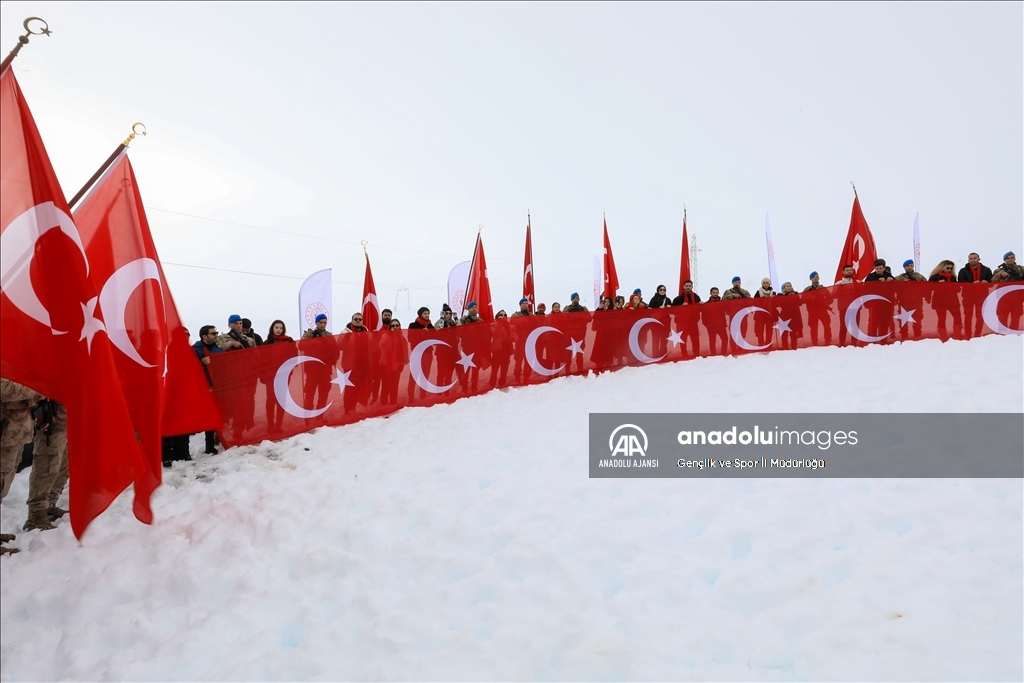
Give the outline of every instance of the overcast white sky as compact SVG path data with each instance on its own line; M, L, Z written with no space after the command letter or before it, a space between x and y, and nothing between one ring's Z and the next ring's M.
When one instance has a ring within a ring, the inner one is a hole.
M410 288L410 304L440 310L448 269L469 257L481 223L497 308L513 309L519 296L527 208L532 212L538 300L566 302L571 291L590 292L593 254L600 253L602 210L606 212L623 291L677 285L683 204L700 248L700 294L739 274L749 286L767 274L763 216L771 214L780 279L802 286L813 268L832 278L848 225L854 180L881 255L896 264L911 256L914 213L921 212L924 270L946 257L961 263L974 250L993 268L1006 250L1024 250L1024 11L1021 3L921 4L344 4L136 4L3 2L0 50L13 48L25 16L42 16L55 33L34 39L13 63L67 195L72 196L138 119L151 131L130 152L168 279L187 325L224 324L230 312L249 316L260 333L278 316L295 326L300 280L317 269L334 268L336 325L359 305L363 274L362 240L367 239L381 302L393 305L400 285Z

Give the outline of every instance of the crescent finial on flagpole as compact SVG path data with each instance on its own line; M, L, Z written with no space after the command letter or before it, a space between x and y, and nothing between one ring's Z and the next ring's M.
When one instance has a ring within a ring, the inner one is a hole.
M18 37L18 42L14 48L4 60L0 66L0 71L5 70L19 53L22 48L29 43L29 37L33 35L44 35L48 36L53 33L48 27L48 23L42 18L33 16L25 19L23 25L26 33ZM41 22L42 26L35 31L29 23L34 21Z
M146 126L140 122L135 122L132 126L132 133L121 143L127 148L133 140L139 135L146 136L147 132Z
M856 197L858 196L857 193L856 187L854 181L850 181L850 183L852 187Z
M368 241L364 240L363 239L360 243L364 250L364 254L367 254L367 251Z

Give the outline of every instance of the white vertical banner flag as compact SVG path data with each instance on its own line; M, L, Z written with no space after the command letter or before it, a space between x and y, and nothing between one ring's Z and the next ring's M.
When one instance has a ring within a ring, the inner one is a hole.
M594 255L593 286L593 310L597 310L599 306L601 296L603 289L602 269L603 257L598 255Z
M920 234L919 213L916 213L913 231L914 249L914 257L915 271L920 272L921 252Z
M769 215L766 211L765 226L767 251L769 267L769 276L771 280L773 289L778 293L780 284L778 280L773 242L769 217Z
M302 284L299 291L299 308L300 330L311 329L315 327L315 317L322 313L328 316L328 329L332 329L333 324L332 307L332 269L325 269L316 272L309 276Z
M462 309L465 300L467 283L469 282L471 261L465 261L454 266L449 275L447 288L448 294L448 304L455 313L452 315L457 315Z

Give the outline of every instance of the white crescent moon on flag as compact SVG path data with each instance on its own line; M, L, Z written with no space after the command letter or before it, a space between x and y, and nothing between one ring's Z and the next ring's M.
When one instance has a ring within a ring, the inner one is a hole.
M377 331L382 329L383 323L381 317L381 311L376 294L370 293L364 298L363 305L364 311L367 304L371 304L377 313L377 324L373 331ZM364 316L365 318L365 311Z
M527 338L525 346L525 355L527 362L533 371L543 376L551 376L556 374L566 367L564 363L560 365L556 368L550 369L543 367L538 361L536 349L536 345L541 335L548 332L561 332L558 329L550 326L541 326L531 331Z
M998 320L997 313L997 306L1002 297L1013 291L1017 291L1024 290L1024 285L1013 285L994 289L986 298L982 307L982 316L985 323L988 327L999 334L1006 335L1019 335L1024 334L1024 330L1015 330L1004 325Z
M131 360L144 367L157 367L143 359L129 337L124 320L126 306L134 291L148 278L162 284L159 269L155 261L149 258L140 258L126 264L113 273L104 284L99 297L100 307L103 313L106 332L111 342ZM164 313L162 309L158 317L163 321ZM163 302L162 285L159 292Z
M861 296L853 300L845 312L844 319L845 324L851 335L858 340L868 343L876 342L888 337L890 333L878 336L869 335L863 332L859 327L857 321L857 316L860 309L867 301L878 300L885 301L891 305L890 301L884 297L874 294L870 294Z
M633 324L628 336L628 342L630 350L636 359L646 364L657 362L665 358L667 353L657 358L650 357L643 353L640 347L638 339L639 333L643 327L650 323L656 323L663 326L663 323L655 318L647 317L640 319Z
M771 343L763 345L755 345L748 342L742 337L740 329L743 319L749 314L760 312L769 312L764 309L756 306L749 306L738 311L733 317L730 324L730 334L735 344L741 348L750 351L758 351L769 347Z
M324 408L313 410L308 410L295 403L290 394L288 386L291 372L299 365L303 363L312 361L322 364L326 364L321 360L314 357L302 355L285 360L276 372L273 385L275 397L284 410L295 417L308 419L321 415L330 408L333 402L329 402Z
M419 387L428 392L437 394L442 393L452 388L457 382L453 381L446 386L442 387L430 382L424 374L422 366L422 354L434 345L442 345L451 348L449 344L440 340L434 339L421 342L415 346L410 356L410 371L414 380Z
M0 288L14 306L30 317L53 330L53 334L63 334L67 332L52 329L49 313L38 298L30 279L30 268L37 240L52 229L58 228L77 245L82 254L88 275L89 267L88 259L78 231L71 217L51 202L45 202L32 207L13 220L0 236Z
M524 272L523 284L525 285L529 276L532 275L532 262L531 264L527 266Z

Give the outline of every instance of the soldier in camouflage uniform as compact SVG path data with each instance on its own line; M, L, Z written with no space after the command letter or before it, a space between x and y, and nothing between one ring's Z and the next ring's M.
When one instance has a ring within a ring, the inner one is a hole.
M0 415L3 425L3 432L0 438L0 490L0 500L7 495L15 476L17 465L21 458L24 446L32 441L34 428L31 410L42 398L36 391L5 378L0 378ZM0 534L0 542L7 542L15 539L12 534ZM2 548L2 554L18 551L15 549Z
M584 306L580 304L580 295L575 291L571 296L571 303L562 309L565 313L578 312L586 312L588 309Z
M36 418L33 463L29 483L28 518L23 528L24 531L54 529L53 521L63 516L66 512L55 505L67 481L67 415L64 406L55 401L44 399L35 410Z
M992 282L1011 281L1019 281L1024 280L1024 268L1016 263L1016 258L1014 252L1007 252L1004 256L1004 261L993 271Z

